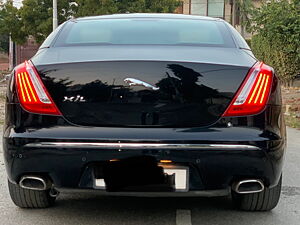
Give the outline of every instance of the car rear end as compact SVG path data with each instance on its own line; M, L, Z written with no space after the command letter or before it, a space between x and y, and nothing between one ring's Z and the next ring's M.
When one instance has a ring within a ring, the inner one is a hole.
M240 208L251 210L267 210L276 206L276 201L257 205L242 203L247 195L257 199L263 199L262 193L277 193L280 181L285 144L285 130L281 107L280 85L272 68L256 60L249 49L244 51L243 40L222 20L194 17L143 15L112 16L90 19L80 19L63 24L50 39L31 60L16 67L9 82L4 130L4 152L9 183L31 191L45 191L54 198L58 191L67 191L71 189L97 190L105 193L147 196L219 196L230 195L231 189ZM161 34L150 36L151 32Z

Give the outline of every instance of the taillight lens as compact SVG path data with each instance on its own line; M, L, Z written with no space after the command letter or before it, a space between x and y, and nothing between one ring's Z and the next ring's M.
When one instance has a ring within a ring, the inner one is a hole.
M257 114L264 110L265 106L268 101L272 85L273 76L273 72L272 68L268 66L261 62L256 64L249 72L245 80L239 89L236 95L223 115L224 117L235 116L241 116Z
M26 61L19 65L15 70L15 77L17 89L18 96L22 107L26 110L33 113L43 114L56 115L62 115L54 103L42 82L35 68L31 62Z

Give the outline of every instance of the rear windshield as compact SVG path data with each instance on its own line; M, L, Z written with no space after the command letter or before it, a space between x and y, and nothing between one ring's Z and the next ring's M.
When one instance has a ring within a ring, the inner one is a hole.
M183 19L153 19L110 19L88 20L81 20L68 23L61 33L55 45L60 46L89 45L200 45L209 46L230 47L234 47L233 42L223 22L218 21Z

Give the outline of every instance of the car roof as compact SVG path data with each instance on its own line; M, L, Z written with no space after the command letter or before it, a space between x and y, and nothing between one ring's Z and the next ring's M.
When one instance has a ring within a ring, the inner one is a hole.
M137 18L143 18L148 19L146 18L166 19L192 19L205 20L218 21L222 21L222 19L218 18L214 18L205 16L189 15L180 14L164 13L127 13L123 14L115 14L109 15L93 16L76 18L73 20L77 21L88 20L107 19L118 19Z

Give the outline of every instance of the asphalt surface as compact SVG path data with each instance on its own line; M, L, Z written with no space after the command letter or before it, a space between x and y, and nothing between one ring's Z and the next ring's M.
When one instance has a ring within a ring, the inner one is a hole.
M101 224L117 225L122 224L141 225L146 224L153 225L157 224L162 225L213 225L217 224L240 225L300 225L300 131L288 127L288 146L284 170L282 195L278 206L272 212L247 212L237 211L233 209L229 198L150 198L116 197L106 197L93 194L62 194L58 197L56 206L48 209L28 210L18 208L11 202L8 191L6 180L6 174L2 154L0 154L0 225L26 225L41 224L45 225L56 224L62 225Z

